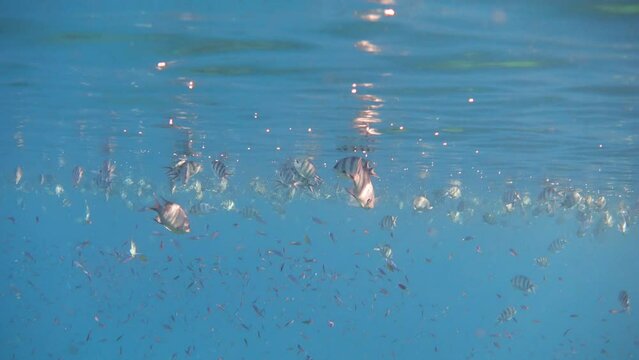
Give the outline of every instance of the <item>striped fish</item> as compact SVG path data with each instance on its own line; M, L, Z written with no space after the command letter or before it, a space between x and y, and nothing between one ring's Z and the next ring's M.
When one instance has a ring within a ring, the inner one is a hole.
M302 183L299 179L294 169L286 164L284 164L276 173L275 185L278 189L286 192L286 196L288 200L292 200L297 193L298 188L302 187Z
M372 186L371 176L377 176L373 167L373 163L369 160L364 159L360 157L348 157L340 160L335 164L334 169L337 173L349 178L353 181L354 186L349 192L358 202L362 208L374 208L376 199L373 184Z
M445 192L444 195L452 199L456 199L460 198L462 194L462 190L461 189L458 185L454 184L455 185L451 185Z
M382 256L386 259L391 259L393 254L393 252L391 246L387 244L381 246L373 248L374 251L379 251Z
M515 206L521 202L521 196L518 191L512 190L510 190L505 192L502 196L502 201L507 211L507 212L511 212L514 210Z
M375 207L376 200L374 190L372 183L370 179L362 185L355 184L355 188L351 189L350 194L357 200L361 207L368 209L371 209Z
M553 186L546 186L540 193L538 197L538 201L543 202L552 202L556 201L559 195L555 187Z
M382 218L380 222L380 226L382 229L391 230L395 229L395 228L397 224L397 216L387 215Z
M193 205L189 210L189 214L196 215L203 215L208 214L215 211L216 210L214 206L208 203L204 202L200 202L198 203Z
M526 294L532 293L533 295L535 292L535 286L529 278L523 275L517 275L511 279L511 283L513 287L524 292Z
M512 320L516 322L517 322L515 318L517 311L515 307L513 306L508 306L501 312L497 319L497 324L503 323Z
M618 300L622 307L622 311L626 312L630 312L631 300L629 295L626 290L621 290L618 296Z
M115 177L116 165L110 160L105 160L102 167L99 171L95 179L96 185L105 191L108 200L113 185L113 181Z
M83 178L84 174L84 169L80 166L75 166L73 170L72 171L72 182L74 187L78 187Z
M227 166L220 160L215 159L212 163L213 170L216 176L220 179L219 190L221 192L225 192L228 186L229 177L233 174L228 171Z
M293 159L292 163L294 168L299 176L310 186L316 186L320 184L322 180L317 174L316 166L311 162L312 158L308 157L306 158L299 158Z
M497 218L494 213L489 212L487 212L482 215L482 219L483 219L485 223L492 225L496 224L497 222Z
M365 177L369 179L371 175L372 176L377 176L374 170L373 163L369 160L359 157L347 157L340 160L334 165L334 170L338 173L352 180L356 183L360 183L360 178Z
M252 207L244 207L240 212L242 216L248 219L252 219L256 220L261 223L266 224L266 223L261 216L257 209L256 209Z
M569 208L568 209L572 208L582 202L583 198L582 195L576 190L572 190L574 191L569 191L567 192L563 201L561 205L565 208Z
M154 220L158 223L162 225L167 229L172 232L180 234L189 233L190 231L190 223L187 215L181 206L177 204L164 199L164 204L161 204L157 198L154 206L147 208L150 210L156 211L158 214Z
M228 179L232 174L233 173L229 172L227 167L224 163L223 161L215 159L212 163L213 170L216 176L221 179Z
M548 246L548 251L555 253L558 253L562 251L566 246L568 242L565 238L559 238L555 240Z
M201 164L199 163L182 158L176 162L173 166L167 168L167 173L172 183L181 178L183 184L186 185L192 177L201 172L203 168Z
M539 256L541 257L534 258L534 262L537 266L544 267L548 267L550 262L549 258L545 256Z

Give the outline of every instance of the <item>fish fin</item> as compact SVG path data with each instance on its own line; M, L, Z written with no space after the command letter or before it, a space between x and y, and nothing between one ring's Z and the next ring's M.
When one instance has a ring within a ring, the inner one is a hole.
M155 220L158 224L162 224L162 222L159 215L158 214L155 218L154 216L154 222Z
M514 316L512 319L516 324L518 322L516 318Z
M354 190L356 189L346 189L347 193L349 193L354 198L359 201L358 197L355 195Z

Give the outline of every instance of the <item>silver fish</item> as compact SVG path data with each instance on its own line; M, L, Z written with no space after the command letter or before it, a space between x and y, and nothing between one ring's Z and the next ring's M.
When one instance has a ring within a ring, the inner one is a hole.
M543 190L540 193L538 197L538 201L543 202L553 202L557 200L559 196L558 192L554 186L545 186Z
M84 174L84 169L80 166L75 166L72 172L72 182L74 187L78 187L83 178Z
M498 324L512 320L516 322L515 315L516 317L517 312L516 308L513 306L507 306L501 313L498 317L497 320L497 324Z
M393 252L391 246L387 244L386 244L373 248L374 251L378 251L386 260L392 259Z
M18 166L15 171L15 183L16 187L21 181L23 177L23 170L21 166Z
M574 191L569 191L567 192L561 205L565 208L572 208L582 202L583 198L581 194L580 194L578 190L572 190Z
M116 165L110 160L105 160L102 167L99 171L95 179L96 185L100 188L104 190L108 199L113 186L113 182L115 178Z
M534 258L534 262L537 266L544 267L548 267L550 263L550 261L548 257L544 256L539 256L541 257Z
M493 225L497 223L497 220L496 215L490 212L485 212L482 217L485 223L486 222L488 224Z
M190 232L190 223L187 214L180 205L163 199L164 204L160 204L157 198L154 206L150 207L149 210L157 211L157 215L154 220L169 230L175 233L181 234Z
M215 211L216 210L214 206L208 203L204 202L200 202L198 203L193 205L189 210L189 214L196 215L203 215L208 214Z
M275 184L277 188L281 189L288 192L288 199L292 199L296 194L298 189L302 187L304 184L302 180L299 176L294 168L287 162L279 168L276 174Z
M532 293L533 295L535 292L535 286L529 278L523 275L517 275L511 279L511 283L513 287L524 292L524 293L528 294Z
M631 301L629 294L625 290L621 290L618 296L618 300L622 307L622 311L628 312L630 311Z
M372 183L370 179L362 185L357 185L352 189L348 192L359 202L360 206L367 209L371 209L375 207L376 200L374 190Z
M348 157L340 160L335 164L334 169L337 173L350 179L353 181L354 186L349 192L358 202L362 208L374 208L376 199L373 184L372 186L371 176L377 176L373 168L373 164L370 160L366 160L360 157Z
M396 228L397 224L397 216L387 215L382 218L380 222L380 227L383 229L392 230Z
M321 178L317 175L317 171L315 166L312 162L310 156L305 158L297 158L293 159L292 163L294 168L299 176L304 180L304 182L310 186L317 186L322 182Z
M516 205L520 204L521 200L521 196L518 191L513 190L509 190L504 193L502 197L502 201L507 212L512 212L515 208Z
M432 208L431 204L427 197L423 195L419 195L413 199L413 209L418 212L420 212L424 210L431 210Z
M354 182L359 183L358 179L366 174L369 179L371 175L372 176L377 176L374 170L373 163L369 160L364 159L360 157L347 157L338 161L334 166L334 170L338 173L344 176L353 180Z
M555 253L558 253L562 251L566 246L568 242L565 238L559 238L555 240L548 246L548 251Z
M261 216L257 209L256 209L252 207L244 207L241 211L242 216L243 216L248 219L254 219L261 223L266 224L266 223Z
M201 172L203 168L201 164L193 161L187 160L186 158L182 158L177 161L173 166L167 167L167 173L172 183L181 178L183 184L186 185L192 177Z

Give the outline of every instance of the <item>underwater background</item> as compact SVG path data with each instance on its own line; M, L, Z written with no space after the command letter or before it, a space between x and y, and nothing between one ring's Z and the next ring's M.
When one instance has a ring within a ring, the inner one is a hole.
M631 302L639 297L638 226L639 216L639 4L598 1L477 2L390 0L325 1L5 2L0 17L0 106L2 113L0 180L0 359L564 359L636 359L639 355L639 322ZM359 181L375 191L374 201L361 201ZM357 167L334 170L338 160L357 157Z

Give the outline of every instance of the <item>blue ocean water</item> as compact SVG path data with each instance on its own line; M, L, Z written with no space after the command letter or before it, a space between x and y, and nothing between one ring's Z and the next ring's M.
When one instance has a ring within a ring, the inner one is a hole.
M429 359L633 359L639 355L639 323L632 303L638 296L639 144L639 8L636 3L566 1L461 3L440 1L364 0L308 2L120 2L4 3L0 26L0 102L3 113L0 213L1 269L0 357L4 359ZM370 161L378 176L371 179L377 198L372 209L361 208L348 193L353 184L332 169L339 160L354 155ZM191 231L181 235L153 221L155 200L177 202L188 214ZM295 160L313 163L321 182L300 175ZM224 181L213 170L216 161L229 168ZM385 216L397 216L395 229L379 226ZM427 197L430 206L414 209L417 196ZM202 169L187 174L180 160ZM113 177L106 176L105 163L114 166ZM167 173L172 167L178 176L172 184Z

